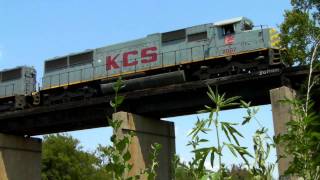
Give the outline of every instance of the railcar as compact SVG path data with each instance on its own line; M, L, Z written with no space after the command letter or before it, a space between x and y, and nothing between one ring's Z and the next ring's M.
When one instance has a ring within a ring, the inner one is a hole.
M8 69L0 71L0 111L19 109L25 108L28 104L33 103L32 95L35 97L36 91L36 70L32 67L24 66L20 66L22 67L17 67L12 69Z
M75 98L91 97L100 93L102 88L104 93L110 92L110 83L119 76L126 77L128 83L132 89L158 85L169 82L174 83L224 76L241 73L250 73L257 70L267 69L271 66L279 66L283 63L280 61L279 36L275 29L271 28L254 28L252 21L244 17L240 17L213 23L205 24L163 33L150 34L143 38L126 42L94 49L46 60L44 67L44 73L41 92L46 102L54 102L59 100L66 101ZM156 78L157 83L150 83Z

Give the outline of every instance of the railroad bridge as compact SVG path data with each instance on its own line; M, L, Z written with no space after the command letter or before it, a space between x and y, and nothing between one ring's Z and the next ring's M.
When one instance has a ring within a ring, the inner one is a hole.
M109 102L114 97L112 95L48 106L43 106L22 110L0 113L0 136L0 179L20 179L26 178L40 179L41 145L41 141L29 137L34 135L38 135L108 126L108 124L106 116L115 116L123 120L122 133L126 133L129 130L136 131L137 135L131 148L137 153L133 155L134 161L138 163L140 167L134 167L132 171L137 171L145 166L145 160L148 155L150 144L155 141L162 142L164 150L160 154L160 169L157 171L162 175L164 179L172 177L171 164L172 157L175 152L174 131L174 124L170 122L160 121L160 118L180 115L193 114L204 107L203 106L210 103L209 99L206 94L208 85L217 87L220 92L224 92L228 96L241 96L243 100L252 102L252 105L257 105L272 104L275 133L281 133L285 128L285 124L290 118L289 107L278 103L279 99L294 97L295 93L294 90L298 90L308 74L308 67L295 67L291 68L283 69L276 68L248 74L233 75L226 77L174 84L155 88L142 89L120 94L125 96L125 100L120 110L124 112L114 114ZM281 174L288 162L285 160L280 161L279 169ZM1 167L5 169L1 171Z

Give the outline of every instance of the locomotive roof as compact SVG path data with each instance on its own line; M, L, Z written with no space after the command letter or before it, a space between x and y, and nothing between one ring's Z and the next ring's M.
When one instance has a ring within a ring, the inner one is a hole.
M51 58L46 59L45 62L52 61L57 59L64 58L69 56L76 55L88 52L93 51L96 49L107 48L105 47L111 48L115 46L124 45L128 45L128 43L133 43L133 44L145 38L145 37L143 37L142 38L131 40L126 41L105 46L93 49L88 49L84 51L75 52L60 56L56 56ZM210 23L198 25L193 26L185 28L183 29L188 29L200 26L208 25L211 26L222 26L228 24L237 23L235 22L245 21L250 23L253 24L253 22L249 19L245 17L241 16L242 17L238 17L225 20L216 22L214 23ZM157 36L158 35L163 34L163 32L161 33L156 33L150 34L146 36L147 37ZM171 32L170 30L169 32Z
M225 20L216 22L213 24L216 26L222 26L228 24L230 24L242 21L243 20L247 21L251 23L253 22L249 19L245 17L241 17L243 16L239 17L238 17Z
M25 66L17 66L13 68L0 69L0 72L4 72L12 70L19 69L19 68L24 69L24 68L28 69L31 68L29 69L34 69L34 67L32 67L24 65Z

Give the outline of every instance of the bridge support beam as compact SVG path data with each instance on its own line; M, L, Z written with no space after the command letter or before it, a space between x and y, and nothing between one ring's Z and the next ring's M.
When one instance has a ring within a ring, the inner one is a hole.
M285 104L278 101L286 99L291 99L295 98L296 94L296 92L292 89L285 86L282 86L282 87L270 90L270 95L272 108L273 120L275 135L283 134L287 131L286 124L286 123L292 119L293 119L291 112L291 108L290 104ZM288 157L286 158L281 158L278 163L278 165L279 175L282 176L287 169L292 158ZM277 148L277 154L278 158L284 151L283 147L279 146ZM291 177L290 179L296 179L292 177Z
M128 174L128 177L135 175L139 173L141 169L145 169L150 163L149 157L151 153L151 144L158 143L162 145L162 147L157 158L159 162L159 167L157 170L157 179L166 180L170 180L174 178L172 163L174 157L175 151L175 142L174 123L152 118L145 117L138 115L126 112L120 112L113 114L113 119L122 120L122 125L119 132L116 132L119 137L130 132L130 130L134 132L136 136L134 137L130 146L129 145L129 150L132 156L130 162L134 166Z
M26 138L19 136L8 135L4 134L0 134L0 180L20 180L24 179L41 180L41 150L42 144L40 139L34 138Z

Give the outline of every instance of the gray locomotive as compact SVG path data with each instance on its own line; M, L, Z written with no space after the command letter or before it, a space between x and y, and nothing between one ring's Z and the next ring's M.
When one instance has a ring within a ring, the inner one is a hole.
M39 93L44 104L58 103L78 99L101 95L103 93L111 93L112 89L112 82L120 76L126 79L127 86L126 90L130 90L195 80L227 76L231 74L250 73L254 71L267 69L271 66L281 66L279 43L279 36L275 29L271 28L258 28L254 29L252 21L244 17L239 17L214 23L200 25L168 32L151 34L143 38L135 40L117 44L94 49L46 60L44 67L44 73L42 81L42 87ZM11 92L12 96L17 92ZM25 83L23 79L20 83Z
M29 96L33 96L31 95L36 92L36 71L33 67L21 66L22 67L18 67L11 69L0 71L0 111L16 109L22 109L27 106L27 102L25 97Z

